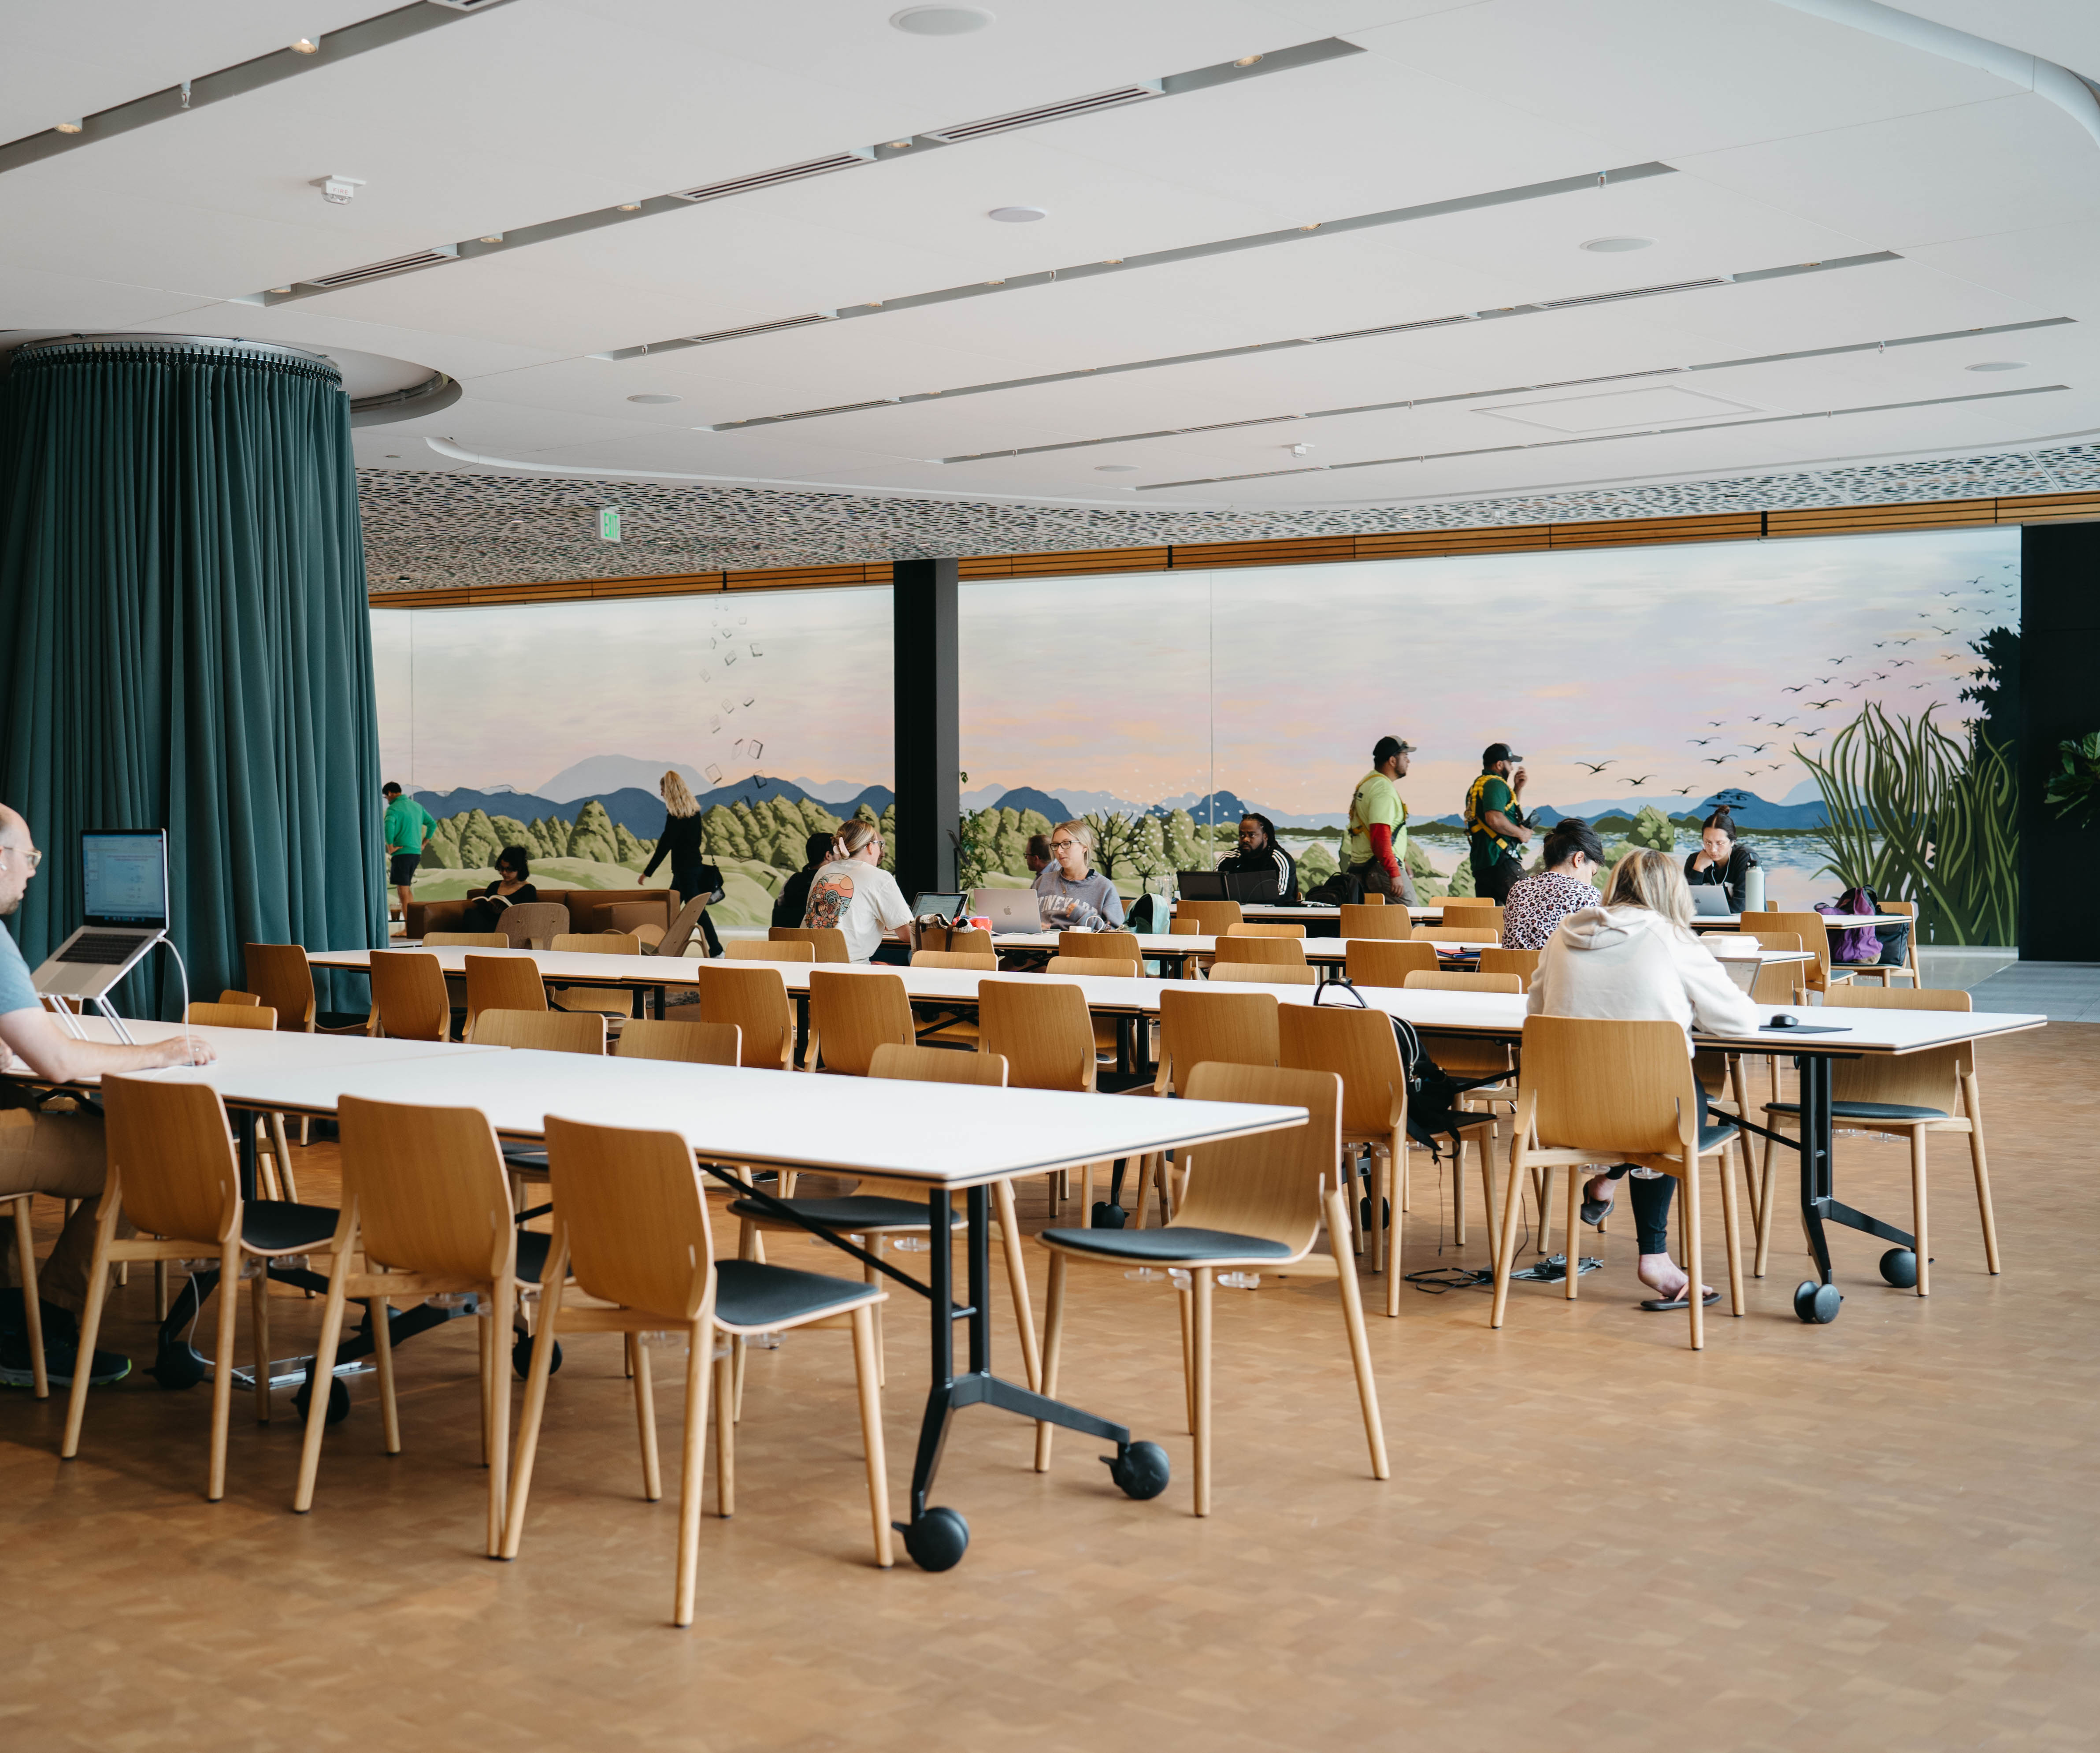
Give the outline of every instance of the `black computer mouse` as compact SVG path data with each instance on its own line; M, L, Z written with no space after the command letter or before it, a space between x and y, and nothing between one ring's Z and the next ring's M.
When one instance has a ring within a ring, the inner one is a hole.
M1799 1019L1793 1014L1782 1013L1775 1015L1769 1019L1767 1027L1776 1029L1789 1029L1799 1027Z

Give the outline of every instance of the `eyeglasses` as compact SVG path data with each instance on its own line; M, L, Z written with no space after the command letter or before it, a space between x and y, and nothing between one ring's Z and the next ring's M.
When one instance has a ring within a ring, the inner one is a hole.
M42 850L33 848L24 848L0 846L0 855L11 855L26 858L29 871L33 874L38 869L44 854Z
M1051 841L1048 844L1051 850L1054 851L1074 849L1078 843L1069 838L1061 838Z

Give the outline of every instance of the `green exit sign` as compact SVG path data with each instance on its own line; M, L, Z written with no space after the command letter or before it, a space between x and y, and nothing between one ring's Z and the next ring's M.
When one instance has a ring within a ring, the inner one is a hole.
M621 541L620 523L620 513L616 508L603 508L598 514L599 534L602 541L616 543Z

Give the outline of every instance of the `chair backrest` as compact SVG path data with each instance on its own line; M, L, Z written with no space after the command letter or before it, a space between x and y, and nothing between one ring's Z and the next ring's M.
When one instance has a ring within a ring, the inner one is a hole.
M1322 1214L1323 1193L1335 1173L1340 1141L1341 1079L1333 1072L1204 1062L1195 1066L1183 1082L1181 1093L1189 1099L1303 1106L1309 1112L1307 1125L1205 1145L1179 1153L1191 1169L1171 1224L1259 1237L1281 1243L1298 1256L1312 1247Z
M549 947L554 952L592 954L638 956L642 952L640 938L631 933L607 931L596 933L558 933Z
M1767 933L1785 933L1798 936L1802 947L1813 953L1817 960L1807 967L1807 985L1820 991L1829 987L1831 967L1829 934L1824 916L1811 911L1803 912L1768 912L1758 920L1757 934L1762 942Z
M515 1235L507 1175L495 1132L478 1109L386 1103L346 1094L338 1102L343 1203L355 1203L362 1250L371 1261L417 1271L487 1279L499 1275L514 1258Z
M1295 937L1230 935L1217 938L1214 960L1219 962L1260 963L1272 965L1304 965L1304 939Z
M478 1017L485 1010L527 1011L547 1009L546 991L536 963L527 956L501 956L468 954L463 958L466 993L465 1040L474 1040Z
M1090 933L1065 930L1059 934L1058 954L1063 956L1090 960L1118 960L1139 964L1140 969L1144 958L1136 934L1127 932Z
M507 942L514 947L550 948L554 938L567 930L571 916L568 908L557 903L540 902L515 904L504 911L499 922Z
M1304 939L1308 934L1304 923L1246 922L1242 921L1231 923L1220 935L1233 938L1257 938Z
M450 1000L437 956L420 952L386 950L373 952L368 960L371 989L382 1034L396 1039L439 1041L449 1037Z
M1447 912L1454 909L1493 908L1500 912L1499 905L1490 898L1478 896L1462 896L1452 895L1443 898L1440 904Z
M603 931L622 933L638 933L643 926L654 926L660 934L668 927L672 914L668 898L656 900L630 900L604 907L601 915Z
M1274 1066L1279 1062L1278 1003L1272 993L1217 993L1189 982L1168 982L1161 990L1160 1090L1176 1087L1195 1065L1211 1060L1223 1063Z
M1091 958L1073 954L1061 954L1052 956L1047 965L1048 974L1070 977L1128 978L1142 977L1142 965L1118 957Z
M997 956L990 952L978 953L951 951L920 950L912 953L911 965L919 967L968 969L987 972L996 971Z
M973 928L951 929L946 947L951 953L975 955L994 955L995 948L990 931Z
M249 943L245 946L245 978L248 988L257 993L263 1005L276 1012L280 1028L295 1031L311 1030L315 1013L315 992L305 951L300 945Z
M1754 1003L1779 1005L1798 1002L1806 988L1807 963L1776 963L1761 965L1753 979L1749 995ZM1763 949L1798 951L1802 947L1798 934L1761 929L1733 934ZM1701 938L1727 937L1729 934L1704 934Z
M615 1056L735 1067L739 1062L741 1031L733 1025L685 1019L631 1019L625 1022L615 1049Z
M1233 900L1193 900L1184 899L1176 902L1174 918L1176 922L1185 919L1197 921L1198 934L1221 935L1230 925L1242 922L1243 916L1241 903Z
M1352 984L1391 987L1400 987L1409 972L1434 971L1440 965L1433 945L1408 941L1387 942L1352 938L1347 944L1345 972ZM1396 907L1395 913L1405 920L1405 911Z
M1344 903L1339 907L1339 934L1343 938L1405 939L1411 934L1411 917L1404 907L1386 908L1381 898L1377 905Z
M1352 1135L1390 1133L1404 1125L1406 1115L1407 1082L1394 1028L1385 1012L1348 1006L1291 1005L1283 1007L1280 1016L1279 1062L1287 1068L1333 1073L1341 1079L1343 1091L1341 1126Z
M118 1185L123 1212L141 1231L169 1237L219 1243L237 1232L241 1212L239 1175L227 1116L216 1090L208 1085L108 1075L102 1080L108 1164Z
M771 940L732 939L725 941L723 960L785 963L814 964L818 959L815 946L805 941L775 942Z
M819 968L810 974L810 1016L812 1031L819 1040L822 1063L827 1071L864 1076L876 1048L885 1044L911 1044L915 1041L915 1029L902 978L893 972L852 972Z
M486 1009L479 1016L474 1036L476 1045L603 1056L606 1050L607 1019L603 1013L550 1010L543 1008L534 1009Z
M1403 985L1405 988L1520 994L1526 991L1524 978L1517 974L1441 970L1412 973L1405 976Z
M741 965L726 960L697 964L695 970L700 1021L732 1025L741 1030L741 1064L745 1066L786 1070L791 1066L796 1033L795 1015L783 978L777 967Z
M275 1010L251 1003L210 1003L197 1000L187 1006L186 1022L196 1026L273 1030L277 1027Z
M1171 936L1194 936L1208 934L1203 921L1198 917L1177 916L1169 921L1168 934Z
M1954 1113L1957 1092L1957 1080L1972 1072L1975 1061L1973 1042L1952 1047L1899 1055L1868 1055L1855 1059L1839 1059L1833 1065L1833 1095L1836 1100L1926 1106ZM1967 1013L1974 1009L1971 994L1962 990L1848 985L1834 987L1824 995L1824 1009L1898 1009Z
M1208 972L1210 980L1278 985L1317 985L1321 975L1318 969L1306 965L1217 960Z
M813 928L774 926L769 928L769 941L778 943L805 943L814 947L815 960L820 963L845 963L850 960L844 932L837 928Z
M985 1086L1005 1087L1008 1065L1002 1055L987 1052L964 1052L929 1047L885 1044L877 1048L871 1058L868 1075L876 1078Z
M1413 933L1413 940L1426 943L1459 943L1492 944L1499 934L1499 928L1491 928L1485 924L1462 923L1438 926L1416 926ZM1485 921L1485 910L1481 910L1480 917Z
M225 988L221 991L217 1001L220 1005L258 1008L261 1005L260 995L231 988Z
M981 1050L1003 1056L1008 1061L1009 1083L1016 1088L1089 1092L1095 1088L1096 1049L1092 1020L1079 987L1061 981L1023 978L997 978L982 980L977 989Z
M1537 950L1489 947L1480 951L1479 968L1480 973L1511 974L1518 976L1523 983L1519 989L1527 991L1529 981L1536 974L1543 952Z
M549 1116L545 1127L555 1225L569 1239L571 1272L585 1294L607 1302L690 1322L699 1316L712 1294L714 1272L711 1232L703 1185L690 1148L677 1133L601 1126Z
M1623 1021L1531 1015L1524 1024L1519 1076L1520 1116L1523 1102L1536 1095L1536 1134L1542 1147L1635 1155L1677 1154L1680 1149L1680 1112L1686 1131L1696 1125L1696 1091L1684 1030L1670 1021ZM1607 1153L1599 1161L1617 1160Z
M505 948L509 947L509 938L501 932L435 931L426 934L421 941L426 948L445 947Z

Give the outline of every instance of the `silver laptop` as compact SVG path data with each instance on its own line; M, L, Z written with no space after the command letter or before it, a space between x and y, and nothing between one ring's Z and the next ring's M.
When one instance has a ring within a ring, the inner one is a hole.
M1718 884L1696 884L1689 885L1696 916L1732 916L1735 909L1730 905L1726 885Z
M168 916L166 836L164 830L98 830L82 834L84 924L36 969L33 980L39 994L90 1000L102 999L165 934Z
M972 891L973 914L988 917L994 934L1035 934L1042 929L1039 897L1029 889L982 888Z

